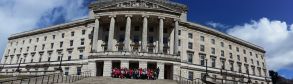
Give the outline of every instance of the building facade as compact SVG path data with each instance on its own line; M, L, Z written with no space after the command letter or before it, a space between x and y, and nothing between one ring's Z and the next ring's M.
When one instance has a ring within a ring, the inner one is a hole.
M61 65L64 74L78 74L85 71L91 71L93 76L111 76L111 72L113 67L122 68L153 68L160 67L159 79L170 79L177 80L178 76L190 79L202 78L205 72L209 75L207 80L215 82L221 82L212 78L239 81L246 81L250 80L254 83L264 84L270 82L265 60L265 52L263 48L240 39L198 24L187 21L187 6L167 0L99 0L90 4L89 8L90 12L88 18L35 30L15 34L11 35L1 62L1 75L12 75L16 73L23 75L39 75L55 73Z

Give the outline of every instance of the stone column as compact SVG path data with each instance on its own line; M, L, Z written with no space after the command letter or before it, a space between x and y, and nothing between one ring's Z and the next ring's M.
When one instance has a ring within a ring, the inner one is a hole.
M163 35L164 31L163 33L164 23L164 17L159 17L159 50L158 48L159 52L159 53L163 53L163 45L164 47L163 41L163 37L164 33Z
M157 64L157 68L158 66L160 70L159 73L158 79L164 79L164 63L158 62Z
M131 25L131 19L132 15L126 15L127 20L126 25L125 37L124 44L124 50L126 51L130 51L130 39Z
M92 48L92 52L97 52L97 48L99 47L98 44L98 39L99 35L98 37L99 33L99 17L96 17L95 20L95 26L93 30L94 30L93 39Z
M121 60L121 68L125 68L129 69L129 61L127 60Z
M174 55L178 55L178 35L179 23L178 22L180 21L176 19L175 22L174 35L174 50L173 48L174 52L173 50Z
M110 24L109 32L108 41L107 47L108 51L113 51L113 43L114 35L115 21L115 16L110 16L111 19Z
M178 64L173 64L173 80L179 80L179 77L177 76L180 76L180 65Z
M139 61L139 68L146 69L147 67L147 62L145 61Z
M111 75L112 69L112 61L108 60L105 60L104 63L103 72L103 76L108 77L112 76Z
M96 63L94 62L89 62L88 67L91 73L91 76L96 76L96 70L97 72L96 67Z
M148 32L147 34L148 30L148 18L149 16L144 15L143 18L143 26L142 39L142 52L147 52L147 36Z

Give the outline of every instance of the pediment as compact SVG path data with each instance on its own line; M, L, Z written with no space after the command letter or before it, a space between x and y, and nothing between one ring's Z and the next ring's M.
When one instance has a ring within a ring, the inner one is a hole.
M164 4L156 2L145 0L126 0L124 1L115 2L109 3L104 3L97 7L98 6L96 6L95 10L100 10L115 9L131 8L138 9L152 9L157 10L172 11L178 11L178 9L174 8L171 7L171 6ZM99 4L94 4L97 5L99 5Z

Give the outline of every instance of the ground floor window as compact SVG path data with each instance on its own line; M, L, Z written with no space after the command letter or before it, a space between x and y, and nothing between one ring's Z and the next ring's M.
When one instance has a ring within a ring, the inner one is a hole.
M77 75L81 75L81 67L77 67Z
M69 67L65 67L65 75L69 75Z
M191 80L193 79L193 72L189 71L188 74L188 79Z

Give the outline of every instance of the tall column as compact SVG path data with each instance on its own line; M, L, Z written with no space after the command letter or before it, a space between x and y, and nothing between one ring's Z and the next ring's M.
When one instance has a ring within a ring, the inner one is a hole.
M99 17L96 17L95 20L95 26L93 30L94 30L93 39L92 48L92 52L97 52L98 44L98 39L99 35L98 37L99 33Z
M113 51L113 43L114 35L115 21L115 16L110 16L111 19L110 24L109 32L108 41L107 47L108 51Z
M143 16L143 27L142 40L142 50L143 52L147 52L147 36L148 32L147 34L148 30L148 27L147 29L148 25L148 17L150 16Z
M163 45L164 47L163 41L163 37L164 33L163 35L164 21L164 17L159 17L159 50L158 48L159 52L159 53L163 53Z
M177 22L179 22L176 18L175 22L174 35L174 50L173 48L174 52L173 51L174 55L177 55L178 53L178 35L179 23Z
M124 44L124 50L126 51L130 51L130 38L131 24L131 19L132 15L126 15L127 20L126 25L125 37Z
M112 61L108 60L105 60L104 63L103 72L103 76L110 77L111 76L112 68Z
M159 70L159 74L158 79L164 79L164 63L158 62L157 65L160 71Z

